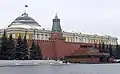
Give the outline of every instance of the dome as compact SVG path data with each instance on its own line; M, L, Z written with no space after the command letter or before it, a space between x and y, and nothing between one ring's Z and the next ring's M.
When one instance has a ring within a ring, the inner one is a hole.
M16 27L17 29L19 27L24 28L31 28L40 27L42 26L38 24L33 18L29 17L27 13L23 13L23 14L15 19L8 27L9 28L15 27L14 28ZM24 26L25 27L23 27L23 26ZM30 27L28 27L28 26L29 26Z

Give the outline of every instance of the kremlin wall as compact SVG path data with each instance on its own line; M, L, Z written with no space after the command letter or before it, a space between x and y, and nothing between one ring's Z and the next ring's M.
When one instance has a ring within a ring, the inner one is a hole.
M32 40L36 40L34 41L39 44L39 45L42 50L43 59L57 59L66 58L70 61L77 62L100 62L100 58L102 57L106 57L106 58L110 56L111 55L107 52L100 52L98 48L100 43L102 44L103 43L106 45L112 44L110 45L114 46L118 44L117 39L118 41L118 38L107 35L103 36L96 35L98 34L93 35L78 33L74 33L62 31L61 24L60 25L60 20L56 14L55 19L54 17L53 22L52 29L51 30L47 30L43 28L40 27L42 26L38 24L33 18L29 17L27 13L23 13L22 15L18 17L7 27L6 31L8 36L12 33L13 37L14 38L18 38L18 36L20 33L23 38L26 30L27 30L27 35L28 45L28 49L31 45ZM0 36L2 36L3 32L4 29L1 29L0 32ZM96 44L96 48L95 46Z

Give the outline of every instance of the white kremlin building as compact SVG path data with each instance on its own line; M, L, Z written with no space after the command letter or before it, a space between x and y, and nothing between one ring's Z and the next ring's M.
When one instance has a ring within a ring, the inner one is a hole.
M7 30L7 33L8 37L11 32L13 36L13 38L18 38L18 36L20 33L22 37L24 36L25 32L26 30L27 32L27 39L31 39L42 40L49 40L50 35L51 37L51 31L53 30L48 30L41 28L41 24L40 26L39 23L34 20L34 19L29 16L28 15L27 13L23 13L22 15L18 17L7 27L6 32ZM68 42L74 42L89 43L96 43L98 44L103 42L105 44L117 45L118 44L117 40L119 39L115 37L113 37L108 35L102 36L95 34L94 35L88 34L79 33L65 32L63 30L63 35L65 38L67 43ZM3 32L4 29L1 29L0 32L0 37L2 36ZM58 19L57 14L54 19Z

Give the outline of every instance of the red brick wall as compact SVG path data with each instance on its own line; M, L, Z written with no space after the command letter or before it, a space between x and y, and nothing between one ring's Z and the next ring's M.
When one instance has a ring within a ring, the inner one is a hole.
M66 56L68 56L72 55L75 51L80 50L82 50L78 48L80 48L80 43L72 42L66 42L63 40L39 40L38 42L42 50L43 57L56 58L57 57L58 58ZM28 45L30 48L31 44L32 41L28 40Z
M56 40L55 43L55 48L57 52L57 57L60 57L67 56L71 55L74 51L79 49L80 45L79 43L66 42L61 40Z
M43 59L44 58L55 58L56 57L56 53L54 49L54 41L42 40L38 40L38 43L40 47L42 50ZM30 48L32 41L30 39L28 42L28 47ZM36 41L36 43L37 43L37 42Z

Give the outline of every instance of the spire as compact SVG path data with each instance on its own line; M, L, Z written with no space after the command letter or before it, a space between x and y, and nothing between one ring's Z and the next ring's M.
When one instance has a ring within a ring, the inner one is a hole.
M61 26L60 23L60 18L59 20L57 15L56 13L54 20L53 18L52 32L62 32Z
M57 13L54 18L54 19L58 19Z
M54 18L54 19L58 19L57 12L56 13L56 14Z
M52 29L50 40L65 40L65 37L64 39L63 34L60 23L60 18L59 20L57 15L56 13L54 20L53 18L53 22Z

